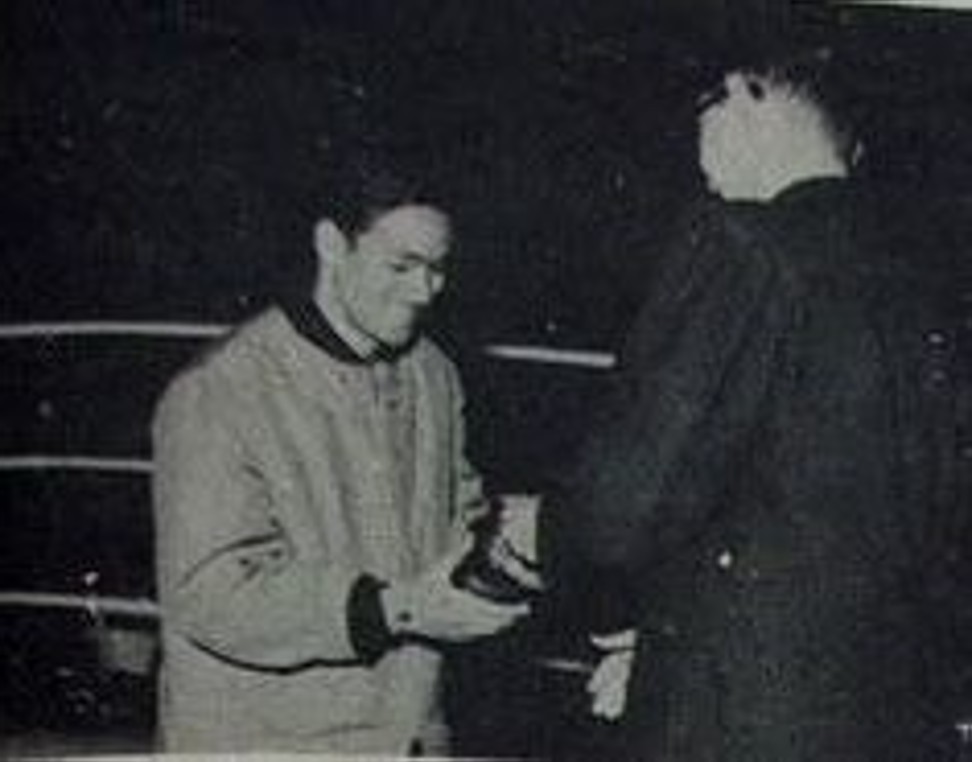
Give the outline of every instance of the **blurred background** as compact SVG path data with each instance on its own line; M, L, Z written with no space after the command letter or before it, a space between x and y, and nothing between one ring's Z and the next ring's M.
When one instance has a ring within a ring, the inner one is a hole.
M954 411L955 499L969 505L972 454L969 338L972 326L972 13L805 0L397 0L155 0L6 0L0 7L0 683L0 755L151 749L156 654L147 423L160 388L207 340L308 277L307 232L294 226L294 198L321 187L320 160L350 124L378 125L382 136L434 166L448 192L460 232L449 289L429 328L459 359L470 398L472 454L496 491L533 490L580 432L625 328L680 212L702 190L694 163L693 99L716 65L733 56L792 40L833 45L849 60L848 84L861 106L868 141L867 172L886 192L887 246L918 263L939 309L940 325L928 347L942 402ZM462 655L453 702L465 754L555 755L584 711L579 677L503 667L550 648L550 632L533 632ZM972 716L972 638L953 634L960 699L951 722ZM970 545L969 532L955 536L954 560L962 580Z

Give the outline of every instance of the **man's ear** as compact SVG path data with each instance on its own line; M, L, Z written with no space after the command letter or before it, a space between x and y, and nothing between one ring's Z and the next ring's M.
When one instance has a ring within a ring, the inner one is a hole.
M314 247L319 263L323 264L342 260L348 254L350 246L347 238L335 222L328 218L323 218L316 223L314 230Z

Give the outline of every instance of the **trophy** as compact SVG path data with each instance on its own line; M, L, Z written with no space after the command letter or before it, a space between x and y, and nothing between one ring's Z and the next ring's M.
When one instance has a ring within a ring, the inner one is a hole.
M452 572L451 583L481 597L499 603L519 603L536 599L544 590L537 558L536 530L537 499L526 496L506 496L501 504L495 504L473 527L474 545ZM534 653L531 662L555 680L553 687L562 679L570 681L555 689L571 693L577 690L573 680L582 679L591 698L590 711L594 716L613 721L624 713L628 683L635 654L636 634L633 628L600 634L575 633L553 645L554 653ZM557 633L562 636L561 627L557 624Z
M543 587L540 577L534 540L536 515L536 501L522 496L513 496L500 503L492 504L490 510L473 525L474 545L452 572L451 580L455 586L497 603L517 603L530 600L541 592Z

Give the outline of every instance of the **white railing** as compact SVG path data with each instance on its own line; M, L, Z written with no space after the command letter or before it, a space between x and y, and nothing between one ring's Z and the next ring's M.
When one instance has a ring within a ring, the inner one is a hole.
M151 461L147 459L102 457L98 456L72 455L23 454L0 456L0 472L9 471L32 471L45 470L92 471L139 474L150 474L153 470Z
M79 321L75 322L36 322L0 325L0 339L26 339L71 336L135 336L153 338L213 338L225 333L228 327L224 325L170 322L109 321Z
M133 598L114 596L25 591L0 591L0 608L20 608L58 610L78 610L87 612L96 618L104 616L121 616L149 620L157 620L159 616L159 608L155 602L146 598Z
M533 345L492 344L484 346L483 351L487 356L499 359L555 365L581 367L599 370L610 370L616 366L616 356L610 352L576 349L564 349Z
M0 340L14 340L79 336L120 336L168 339L174 338L203 339L218 337L226 332L230 326L222 324L207 324L176 322L138 321L75 321L71 322L36 322L0 325ZM590 368L604 370L614 367L617 358L611 353L597 350L556 348L539 345L491 344L483 347L484 354L494 358L515 361Z

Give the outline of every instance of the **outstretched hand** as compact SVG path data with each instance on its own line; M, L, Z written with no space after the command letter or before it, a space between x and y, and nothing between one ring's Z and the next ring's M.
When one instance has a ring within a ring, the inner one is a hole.
M463 643L496 634L510 627L531 612L527 603L504 604L492 602L465 590L457 588L451 581L452 572L469 548L465 547L447 555L415 580L392 585L382 592L382 602L390 629L397 635L419 637L446 643Z
M591 641L603 654L587 684L587 690L592 699L591 711L594 716L611 721L619 719L623 715L626 705L628 684L633 666L637 636L635 630L631 629L604 635L591 635Z

